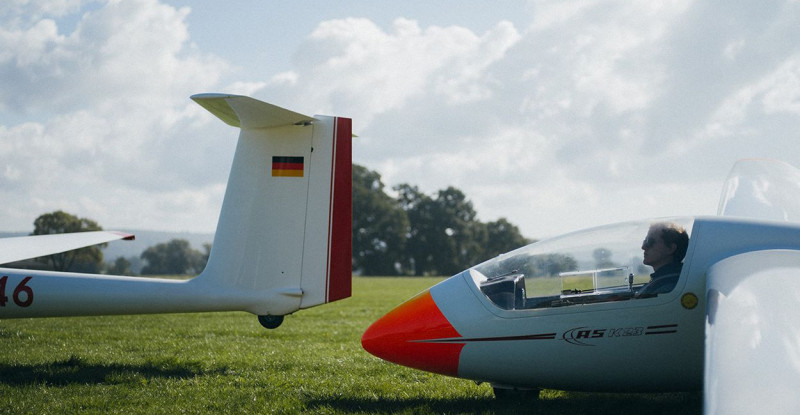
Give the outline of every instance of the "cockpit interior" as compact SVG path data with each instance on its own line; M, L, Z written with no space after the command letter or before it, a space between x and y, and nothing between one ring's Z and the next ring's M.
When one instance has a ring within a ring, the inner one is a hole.
M672 222L684 228L691 238L692 218L671 218L662 220L627 222L590 229L536 242L492 259L478 265L469 270L470 274L482 293L497 307L507 310L526 310L572 306L617 301L652 298L658 295L637 296L650 281L653 269L643 264L642 242L654 222Z

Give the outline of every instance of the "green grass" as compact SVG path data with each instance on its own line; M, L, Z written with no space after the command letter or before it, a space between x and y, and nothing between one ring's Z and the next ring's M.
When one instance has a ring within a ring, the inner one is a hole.
M617 286L626 286L625 280L620 277L610 278L600 278L598 282L599 287L595 287L590 273L586 275L559 277L541 277L527 278L525 282L526 286L526 292L528 297L537 297L555 295L559 295L564 290L591 290L597 288L605 288ZM650 281L650 276L646 274L637 274L634 278L634 284L644 284Z
M282 326L275 330L262 329L254 316L246 313L223 313L0 320L0 413L17 414L105 413L189 414L206 413L483 413L488 414L527 411L529 403L497 403L488 385L427 373L387 363L369 355L360 347L360 336L368 325L396 305L440 280L433 278L355 278L353 298L288 315ZM654 413L701 413L700 394L589 394L544 390L541 401L535 404L537 413L551 414Z

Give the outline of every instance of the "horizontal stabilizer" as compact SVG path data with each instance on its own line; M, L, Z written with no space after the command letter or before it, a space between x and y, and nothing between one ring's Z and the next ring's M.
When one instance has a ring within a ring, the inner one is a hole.
M244 129L251 129L268 128L309 123L315 120L314 118L245 96L208 93L192 95L191 98L227 124Z
M135 236L127 233L108 231L95 231L91 232L85 232L27 236L6 238L0 239L0 264L4 264L17 261L60 253L89 246L121 239L126 240L133 240Z

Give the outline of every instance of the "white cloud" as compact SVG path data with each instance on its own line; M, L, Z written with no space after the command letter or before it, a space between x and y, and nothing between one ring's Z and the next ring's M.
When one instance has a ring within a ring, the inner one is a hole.
M226 64L211 56L206 56L193 49L188 42L188 31L184 21L190 9L175 9L152 0L121 1L111 0L100 9L85 13L72 33L60 34L55 20L43 19L29 26L0 30L0 67L8 93L0 97L0 105L10 110L24 112L41 110L65 112L75 108L92 108L101 110L122 105L134 107L146 105L172 106L184 99L186 91L217 82L221 73L227 70Z
M95 0L5 0L0 8L0 16L6 19L6 24L11 25L15 25L28 23L40 20L47 17L58 17L79 11L82 6Z
M796 115L800 115L800 52L790 58L775 71L763 85L764 90L763 109L765 114L784 113L788 113Z
M316 58L303 61L297 68L300 99L354 117L360 138L355 142L356 161L380 171L389 185L407 181L431 192L452 184L465 190L477 206L499 215L511 212L526 233L533 236L557 222L566 223L576 214L596 224L620 219L620 211L638 217L654 214L713 214L719 190L709 191L711 181L719 186L735 159L758 153L786 157L800 165L799 150L785 151L786 143L762 144L768 128L762 120L779 113L796 121L797 81L794 46L782 40L797 33L797 13L790 13L791 4L767 10L751 4L732 8L684 0L669 2L633 4L626 2L536 2L530 24L522 33L508 23L499 23L482 35L463 28L420 27L417 23L398 19L388 33L370 21L351 19L321 23L307 42ZM734 124L718 119L730 96L757 97L759 107ZM738 142L722 149L702 137L710 128ZM536 216L501 207L503 199L537 212ZM715 25L723 17L732 27ZM758 54L769 47L769 60Z
M494 62L502 58L505 53L518 39L519 35L512 25L506 22L499 22L491 31L480 37L461 27L437 27L421 28L416 21L401 18L395 19L389 32L383 30L370 20L349 18L322 22L310 36L303 48L305 53L298 59L296 71L300 93L294 100L299 105L317 104L320 111L358 114L357 124L362 127L369 124L374 116L403 108L410 100L432 93L450 103L467 102L486 98L490 91L487 84L486 69Z
M800 53L790 57L772 72L734 91L733 95L722 101L719 108L713 115L707 131L707 135L722 136L729 135L751 119L779 113L784 113L800 115Z
M406 181L430 192L452 185L464 190L484 220L506 216L531 238L589 225L640 217L714 212L718 189L732 163L740 157L777 157L800 167L800 131L800 53L794 39L800 38L800 2L722 4L688 0L654 2L545 0L532 3L529 16L480 23L481 31L408 17L378 18L363 14L321 21L306 33L291 62L271 63L281 71L250 79L238 78L232 66L192 43L192 31L210 30L207 26L187 27L188 9L162 5L155 0L93 2L15 2L1 17L0 31L0 155L9 160L1 170L0 196L7 200L35 199L34 205L17 202L0 208L0 230L23 210L68 206L116 219L115 211L155 228L174 226L168 217L214 217L233 144L233 132L185 98L194 93L218 90L255 96L299 112L350 116L355 124L354 161L380 171L389 187ZM137 198L138 212L123 206L102 213L101 206L114 206L124 198ZM241 25L264 25L242 16ZM91 202L73 196L79 192L91 194ZM63 25L64 16L74 19L74 26ZM225 47L252 48L252 43ZM283 40L267 39L265 45Z
M122 1L112 0L80 15L72 33L61 33L56 19L45 18L25 24L27 19L12 15L1 15L15 24L0 26L0 70L4 94L0 95L0 109L34 121L0 127L0 151L5 163L0 193L6 205L0 221L0 229L20 229L20 223L30 224L36 216L49 210L62 209L106 223L136 226L124 216L141 210L150 199L167 201L186 193L207 193L215 198L200 197L182 207L190 217L216 215L221 198L217 188L224 183L235 140L219 140L197 132L206 127L207 114L192 108L187 96L213 87L230 67L217 58L199 51L190 43L185 21L189 8L176 9L153 0ZM26 4L27 9L42 6L38 11L27 10L32 15L47 15L77 11L72 4L55 9L47 2ZM170 228L192 224L173 220L142 222L142 226ZM201 227L208 231L214 227L212 223ZM121 194L132 198L127 200L120 199Z

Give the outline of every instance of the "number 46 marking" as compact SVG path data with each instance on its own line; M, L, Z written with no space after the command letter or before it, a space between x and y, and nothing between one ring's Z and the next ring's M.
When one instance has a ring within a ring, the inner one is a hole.
M13 292L12 297L15 304L20 307L27 307L31 305L33 301L33 290L25 284L33 278L29 276L23 279L16 287ZM8 297L6 295L6 287L8 276L2 276L0 279L0 307L4 307L8 301ZM23 293L25 294L23 302L21 296Z

